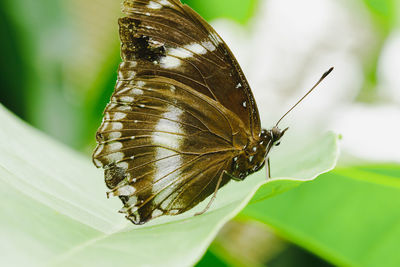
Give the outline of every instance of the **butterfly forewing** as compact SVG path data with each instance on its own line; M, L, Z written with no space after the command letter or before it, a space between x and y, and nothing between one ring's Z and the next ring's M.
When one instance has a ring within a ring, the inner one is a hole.
M106 107L102 124L99 129L96 136L98 144L93 155L95 166L104 168L106 184L110 189L109 196L119 196L124 204L122 212L127 214L127 218L137 224L143 223L153 218L167 214L173 215L181 213L193 207L212 193L231 179L223 174L233 169L233 160L249 143L249 139L259 136L260 128L258 111L247 82L238 64L227 46L210 26L190 8L176 0L126 0L124 4L124 11L128 16L119 20L120 30L122 62L119 67L117 83L110 102Z
M260 134L260 120L256 104L247 81L238 63L228 47L211 26L187 5L182 5L180 1L168 0L139 1L127 0L124 3L124 11L128 16L120 21L121 28L134 27L136 36L145 36L157 47L163 47L163 57L156 59L152 58L139 67L140 71L137 76L155 74L173 78L191 86L192 89L200 92L216 100L237 115L255 138ZM122 29L121 36L123 36L126 31ZM131 39L132 35L124 35ZM154 63L152 66L145 63Z

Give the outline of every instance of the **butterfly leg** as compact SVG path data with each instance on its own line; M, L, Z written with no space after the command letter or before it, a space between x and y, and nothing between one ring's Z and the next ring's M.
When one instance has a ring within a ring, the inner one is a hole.
M207 205L201 212L195 213L195 217L196 216L200 215L204 213L208 210L215 199L219 188L223 177L225 175L226 171L223 171L220 176L217 183L216 187L211 199L210 200Z
M268 157L267 162L267 177L268 175L267 179L271 178L270 165L270 160Z

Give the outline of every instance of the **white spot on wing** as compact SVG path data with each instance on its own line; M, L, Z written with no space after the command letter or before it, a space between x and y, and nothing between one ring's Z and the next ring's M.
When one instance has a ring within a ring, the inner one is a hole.
M130 103L134 102L134 98L129 96L124 96L120 97L120 99L121 101Z
M143 95L143 90L135 88L136 89L132 89L131 92L132 94L137 95Z
M141 87L145 86L146 84L146 82L142 81L137 81L136 84L136 86Z
M112 124L112 130L121 130L123 128L123 124L119 122L115 122L113 123Z
M114 113L113 118L113 120L120 120L124 119L127 115L126 113L119 112L115 112L117 113Z
M128 196L133 194L137 191L136 190L133 186L127 185L126 186L119 188L116 193L118 194L116 195L122 196L120 195L124 196Z
M173 6L169 1L165 0L159 0L159 3L164 6L169 6L173 7Z
M153 1L150 1L148 5L147 6L148 8L153 9L159 9L163 6L162 5Z
M163 213L161 210L157 209L153 211L151 217L153 218L161 216Z
M168 207L171 203L173 199L172 198L168 198L162 202L160 206L163 210L167 210Z
M129 164L126 162L121 162L117 164L117 166L126 170L127 168L128 170Z
M167 50L167 54L169 54L169 55L181 58L188 58L193 56L193 54L189 51L185 49L181 48L170 48Z
M168 147L176 150L180 150L182 145L182 137L178 135L170 134L166 133L162 133L162 131L166 131L175 133L180 134L184 134L184 131L180 124L165 120L166 119L170 120L179 121L184 112L180 109L173 106L168 106L167 110L161 115L164 119L159 119L158 123L155 126L155 132L152 138L153 144L158 145L164 147ZM176 169L183 164L181 155L175 155L175 156L168 158L168 165L175 169ZM165 161L157 161L154 166L156 170L155 175L156 177L161 175L161 174L165 173ZM164 158L167 156L172 155L166 149L159 147L156 150L156 158L159 159ZM159 190L162 190L164 186L163 184L154 184L152 189L153 193L159 193ZM180 176L180 170L174 172L170 178L173 179ZM161 192L160 198L164 199ZM168 192L169 190L165 189L162 191Z
M131 110L131 106L127 105L122 105L118 107L118 110L123 111L130 111Z
M138 201L138 197L136 196L131 196L126 204L130 206L134 206L136 205Z
M170 56L165 56L167 57L162 57L160 61L161 67L168 69L171 69L179 67L181 64L181 60L180 60L177 58Z
M123 160L124 156L124 153L120 152L116 152L118 153L113 153L109 155L105 156L105 157L109 162L114 163L118 161L119 161Z
M121 142L113 142L109 144L108 147L109 150L114 151L120 150L123 146Z
M116 139L121 137L122 135L122 133L120 132L110 132L108 137L110 138L108 139Z
M197 43L192 43L190 44L185 46L185 48L191 51L196 54L202 55L207 53L207 50L201 45Z
M123 127L122 123L118 122L105 122L99 131L102 132L110 130L121 130Z
M216 48L212 42L208 41L203 41L202 44L205 48L212 52L213 51L217 50L216 49Z
M181 143L182 139L179 135L175 135L163 133L159 133L165 131L171 132L179 134L185 134L179 123L175 123L170 121L169 120L179 121L181 116L184 112L182 110L173 106L168 106L168 110L161 115L164 119L160 119L155 127L155 129L158 133L153 135L153 142L158 145L165 146L175 149L179 150ZM170 119L166 121L165 119Z
M247 102L245 100L242 104L244 108L245 107L246 109L247 105Z

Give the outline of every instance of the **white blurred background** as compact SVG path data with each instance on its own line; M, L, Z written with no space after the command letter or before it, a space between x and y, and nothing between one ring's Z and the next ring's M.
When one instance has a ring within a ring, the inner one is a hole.
M400 162L400 31L395 30L386 38L382 38L383 33L376 27L364 5L358 2L327 0L270 0L262 2L253 20L245 27L225 19L214 21L213 25L229 45L240 63L250 83L257 102L264 127L272 127L281 116L312 86L329 67L334 66L335 70L316 90L281 123L281 127L289 126L290 130L285 138L294 139L298 142L312 138L321 133L330 130L342 134L342 149L344 158L352 160L383 161ZM368 84L368 66L374 64L376 51L381 51L377 64L376 84Z

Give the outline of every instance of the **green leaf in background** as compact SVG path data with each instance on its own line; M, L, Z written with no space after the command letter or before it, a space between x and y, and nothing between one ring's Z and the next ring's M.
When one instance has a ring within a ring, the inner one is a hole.
M43 0L30 1L24 0L3 0L0 5L2 19L6 24L0 28L1 33L6 32L12 39L2 38L0 46L4 55L13 55L10 64L7 59L0 62L0 80L10 80L15 82L2 83L3 90L8 96L1 100L8 106L15 109L28 121L36 127L50 134L65 143L82 150L87 143L87 132L95 133L92 122L97 123L99 118L92 119L92 109L99 100L109 76L113 76L114 81L108 88L108 99L114 87L116 78L116 60L119 56L119 44L117 18L121 16L119 1L99 0L87 0L83 1L75 0L55 0L51 1ZM96 115L101 118L101 111Z
M400 236L400 165L378 165L338 169L321 176L316 180L302 185L279 196L249 205L240 213L239 217L260 221L270 226L281 236L307 249L338 266L376 266L395 267L400 266L399 242Z
M15 113L22 118L26 118L26 107L20 103L26 103L26 78L27 74L25 62L21 55L21 51L23 46L21 42L18 42L18 35L15 30L15 26L11 22L10 16L6 11L6 1L0 1L0 51L2 51L0 65L0 101L7 99L7 106Z
M226 18L234 20L239 23L244 24L253 16L255 12L259 2L259 0L217 0L219 1L211 0L182 0L183 3L187 4L197 12L205 19L209 21L218 18Z
M193 264L202 256L220 228L246 205L258 188L265 183L265 172L261 171L242 182L232 182L219 191L217 199L208 213L193 217L194 212L201 210L207 202L186 213L178 216L160 218L142 226L134 226L116 212L121 205L117 199L109 200L105 199L105 189L102 172L94 168L90 160L54 141L17 119L1 107L0 118L2 125L0 132L0 229L1 233L0 246L0 266L39 265L48 264L56 266L126 266L128 263L135 266L185 266ZM296 156L287 152L288 157L275 160L276 171L280 165L285 165L290 171L284 173L284 177L298 177L305 173L307 179L316 175L333 166L337 158L336 135L330 134L311 146L298 151ZM291 165L287 162L287 158L297 159L302 156L315 163L308 166ZM290 182L292 178L286 178L275 181L283 187L291 188ZM324 158L331 162L325 166ZM303 172L309 166L310 171ZM293 180L296 185L300 182Z
M364 59L364 67L365 77L364 84L357 100L364 102L375 102L379 97L377 86L379 82L378 79L378 66L385 43L392 30L399 22L400 6L399 1L395 0L360 0L367 8L370 14L372 23L374 24L375 37L374 44L370 44L372 49L370 55Z
M395 24L396 20L396 15L397 11L396 4L397 0L362 0L365 4L374 17L374 19L378 20L381 25L382 23L382 27L386 28L388 31Z

